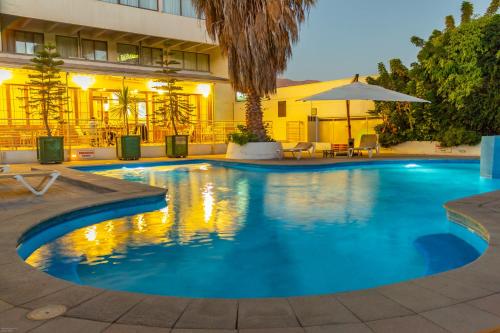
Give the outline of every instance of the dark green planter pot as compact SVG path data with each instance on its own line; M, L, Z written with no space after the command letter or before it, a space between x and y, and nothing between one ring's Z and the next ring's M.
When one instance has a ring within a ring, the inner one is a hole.
M47 164L62 163L64 160L64 138L61 136L54 136L50 137L47 136L43 137L37 137L37 158L40 164Z
M172 136L166 136L166 153L167 157L173 158L188 157L188 135L174 135Z
M116 154L118 159L123 160L138 160L141 156L141 146L140 148L141 137L137 135L131 135L129 136L121 136L117 137L116 142Z

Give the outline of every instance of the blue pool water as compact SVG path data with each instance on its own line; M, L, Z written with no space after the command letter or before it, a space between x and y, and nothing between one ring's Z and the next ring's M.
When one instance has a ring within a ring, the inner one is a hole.
M130 203L105 208L100 212L75 214L69 221L31 234L19 249L19 254L30 264L50 274L81 284L113 289L164 295L200 297L263 297L320 294L360 289L398 282L455 268L475 260L488 246L479 236L447 220L443 204L447 201L500 188L500 181L480 178L478 162L434 162L414 161L396 163L291 169L203 163L146 165L139 167L97 167L86 171L108 176L168 188L167 200L136 207Z

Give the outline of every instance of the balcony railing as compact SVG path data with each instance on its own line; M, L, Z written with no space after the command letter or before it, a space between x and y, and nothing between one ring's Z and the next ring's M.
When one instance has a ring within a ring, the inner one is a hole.
M64 136L65 146L80 147L110 147L115 145L115 137L126 134L126 128L120 123L106 123L102 121L84 121L80 119L77 125L73 120L69 123L55 124L53 128L53 135ZM39 121L24 119L0 119L0 150L36 149L36 137L47 135ZM189 143L204 144L227 143L228 135L237 131L237 125L244 125L244 122L230 121L198 121L189 125L177 127L179 134L189 135ZM149 144L153 145L164 144L166 135L174 135L173 127L168 127L153 125L148 127L140 123L128 123L129 133L141 136L143 144ZM272 137L272 122L267 122L266 125Z

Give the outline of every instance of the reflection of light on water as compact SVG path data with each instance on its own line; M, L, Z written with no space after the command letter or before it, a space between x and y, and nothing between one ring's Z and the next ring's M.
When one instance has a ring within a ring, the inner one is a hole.
M208 169L208 165L201 165L199 169L203 171L207 171Z
M162 224L166 224L168 222L169 214L169 206L167 205L166 207L160 210L160 211L162 214L161 222Z
M412 163L405 165L405 168L416 168L420 167L420 165Z
M88 241L92 241L92 242L96 240L97 238L97 228L94 224L94 226L87 227L85 231L85 237Z
M137 228L140 233L144 231L146 224L143 214L141 214L137 216L137 220L136 225L137 223Z
M206 184L202 193L203 199L204 214L205 222L209 221L212 215L214 202L213 191L213 184L209 183L207 184Z

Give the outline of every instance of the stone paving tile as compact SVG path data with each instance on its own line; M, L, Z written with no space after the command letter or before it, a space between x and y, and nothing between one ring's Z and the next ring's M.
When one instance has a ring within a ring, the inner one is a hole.
M34 269L23 263L13 263L11 264L2 265L0 272L0 299L14 305L19 305L50 294L68 287L72 284L62 280L56 279Z
M216 329L236 329L237 311L238 304L236 300L214 299L196 299L191 302L175 325L175 328L193 328Z
M404 306L416 312L420 312L457 303L457 301L412 283L401 283L399 284L386 286L376 289L381 293L386 296Z
M14 306L10 304L0 300L0 312L2 312L7 310L13 307Z
M238 333L238 331L236 330L215 329L214 329L174 329L170 332L173 333Z
M275 328L296 327L300 326L292 309L292 308L286 299L243 299L239 301L238 318L238 329L259 328Z
M6 330L11 329L15 333L21 333L26 332L32 329L45 323L44 321L33 321L25 318L29 311L24 309L16 308L11 309L0 313L0 329Z
M45 323L29 332L32 333L49 333L60 332L83 333L101 333L104 329L110 325L109 323L100 322L88 320L73 318L62 317L58 317Z
M148 296L142 301L121 317L117 322L123 324L163 327L172 328L189 304L189 299L185 298L164 297L154 296Z
M411 281L414 283L425 288L430 289L438 293L448 297L456 300L463 301L485 296L490 295L492 292L491 291L470 283L466 284L459 281L450 279L437 275Z
M376 333L425 333L447 333L447 331L441 327L430 321L418 315L413 315L411 316L407 316L389 319L385 319L369 322L366 324Z
M481 298L467 303L469 304L476 307L480 309L491 313L500 317L500 294L497 294L482 298Z
M306 333L372 333L372 330L362 323L357 323L353 324L342 324L334 325L320 326L306 327L305 329Z
M312 326L341 323L350 323L359 322L359 319L355 317L353 313L352 313L333 296L312 296L310 297L297 297L289 298L289 301L294 311L302 326Z
M476 332L480 330L496 327L500 325L500 318L488 312L483 311L477 308L467 304L458 304L456 305L421 313L421 315L437 324L438 325L454 333L465 333Z
M132 325L117 324L113 324L107 328L103 333L169 333L172 331L168 328L161 328L144 326Z
M463 283L475 285L479 285L483 288L495 292L500 292L500 274L485 270L481 271L477 271L473 269L474 264L468 267L446 272L440 274L444 277Z
M364 321L369 321L408 315L414 314L414 312L404 307L398 303L379 293L373 290L368 290L366 291L362 291L346 293L336 295L337 299L358 317Z
M22 305L24 307L32 309L45 306L50 304L65 305L69 309L70 309L104 292L104 290L82 286L74 286L56 292L54 293Z
M66 314L66 316L108 322L113 322L141 301L145 296L139 294L125 293L109 291L101 294L89 300L70 310Z
M282 328L262 329L242 329L237 332L241 333L305 333L305 329L297 327L295 328Z

